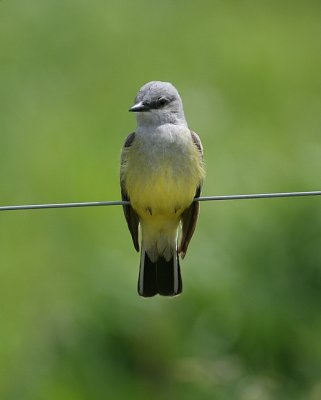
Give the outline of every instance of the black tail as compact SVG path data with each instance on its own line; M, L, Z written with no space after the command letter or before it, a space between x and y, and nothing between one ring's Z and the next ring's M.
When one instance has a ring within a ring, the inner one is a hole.
M138 292L141 297L152 297L158 293L164 296L176 296L182 292L182 282L178 255L176 254L171 260L167 261L164 257L160 257L156 262L152 262L145 251L142 251L138 283Z

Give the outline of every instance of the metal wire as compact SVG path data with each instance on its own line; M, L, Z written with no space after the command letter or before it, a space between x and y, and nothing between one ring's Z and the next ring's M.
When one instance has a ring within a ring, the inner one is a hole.
M44 209L67 208L92 207L103 206L128 205L131 203L127 201L102 201L100 202L90 202L64 203L44 204L22 205L0 206L0 211L27 210ZM254 194L223 195L217 196L213 196L199 197L194 199L194 201L213 201L236 200L257 199L282 198L292 197L315 196L321 196L321 191L310 191L306 192L294 192L276 193Z
M195 201L210 201L231 200L255 199L270 198L277 198L292 197L315 196L319 196L321 195L321 191L309 191L307 192L292 192L276 193L254 194L227 195L215 196L211 196L195 198Z
M102 201L100 202L94 202L64 203L44 204L24 205L2 206L0 207L0 211L23 210L43 209L64 208L90 207L103 206L125 205L130 204L130 202L122 201Z

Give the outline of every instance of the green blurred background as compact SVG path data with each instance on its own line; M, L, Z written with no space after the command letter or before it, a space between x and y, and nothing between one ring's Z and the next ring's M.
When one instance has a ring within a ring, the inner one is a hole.
M14 212L1 212L0 220L0 400L174 399L265 400L285 399L320 400L321 393L321 198L283 199L202 203L200 221L183 266L184 294L174 299L158 297L148 300L139 299L136 290L139 257L134 250L120 207ZM5 0L0 2L0 205L55 202L119 200L118 171L120 150L125 136L135 128L134 116L127 112L139 87L150 80L169 80L180 90L190 127L200 134L205 150L207 175L203 195L321 189L321 1L189 1L161 1Z

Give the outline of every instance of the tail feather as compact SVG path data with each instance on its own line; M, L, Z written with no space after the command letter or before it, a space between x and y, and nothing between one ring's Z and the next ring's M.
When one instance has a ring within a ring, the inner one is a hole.
M180 270L179 259L176 253L171 260L167 261L164 257L160 257L157 261L157 269L156 267L157 274L157 278L158 294L165 296L176 296L182 292L182 282Z
M140 296L145 297L152 297L158 293L157 282L157 276L156 263L152 262L148 256L144 249L142 249L141 254L140 268L139 272L138 287L138 292Z
M138 286L138 292L141 297L152 297L158 293L164 296L176 296L182 292L182 282L179 261L178 255L177 253L168 261L162 256L158 258L156 262L151 261L144 249L142 249Z

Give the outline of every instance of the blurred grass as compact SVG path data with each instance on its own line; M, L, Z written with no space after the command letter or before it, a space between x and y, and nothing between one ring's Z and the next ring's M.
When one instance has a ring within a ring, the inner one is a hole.
M54 399L69 400L96 399L111 397L119 399L227 399L250 400L291 399L318 400L321 396L321 272L321 216L320 199L305 198L203 204L200 222L183 267L185 294L173 300L157 298L145 302L136 295L138 255L134 252L120 208L58 210L0 213L0 398L4 400ZM136 127L133 118L127 111L139 87L151 79L169 80L176 85L182 96L190 126L200 134L205 150L207 173L204 194L240 193L320 189L321 151L321 31L319 2L233 1L134 1L11 1L0 2L0 133L0 204L8 204L119 199L118 168L120 148L126 135Z

